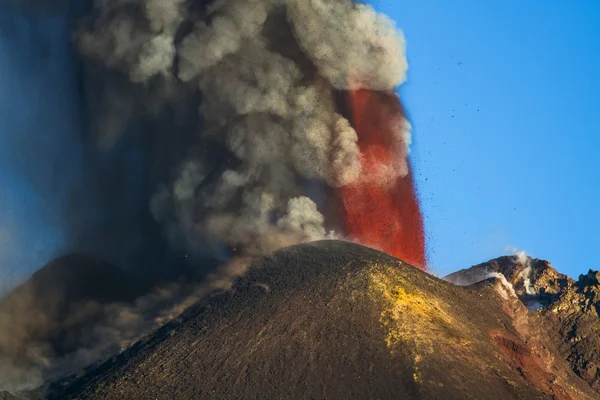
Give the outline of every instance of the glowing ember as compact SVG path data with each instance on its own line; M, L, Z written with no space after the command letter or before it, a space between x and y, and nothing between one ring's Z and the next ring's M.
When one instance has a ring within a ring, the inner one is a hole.
M394 94L365 90L349 91L349 99L352 123L359 137L359 146L363 159L362 178L358 183L341 189L340 193L345 210L345 221L348 235L361 243L381 250L423 269L426 265L425 244L423 221L408 160L405 139L400 125L404 115L399 99Z

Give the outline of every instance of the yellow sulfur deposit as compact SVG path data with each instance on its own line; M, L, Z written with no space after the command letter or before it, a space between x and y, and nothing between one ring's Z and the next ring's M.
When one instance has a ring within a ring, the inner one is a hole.
M397 345L408 344L413 345L417 351L428 353L433 352L435 344L442 342L446 344L465 344L465 340L460 337L461 324L455 320L445 308L444 304L430 295L425 296L416 288L407 283L401 274L401 270L393 266L383 265L374 265L369 272L369 291L371 295L383 300L383 308L381 314L380 322L386 330L386 342L389 349L393 352Z

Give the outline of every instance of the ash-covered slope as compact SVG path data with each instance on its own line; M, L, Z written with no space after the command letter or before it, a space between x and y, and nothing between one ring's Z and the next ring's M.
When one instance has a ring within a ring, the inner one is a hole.
M431 276L383 253L347 242L325 241L290 247L256 263L245 277L239 279L232 290L205 299L143 341L74 382L63 391L50 395L51 399L127 399L270 398L487 399L575 399L598 398L588 386L572 373L566 363L552 360L557 350L536 335L536 322L522 304L497 280L488 280L468 288L459 287Z
M72 254L51 262L35 273L31 278L0 301L0 389L20 390L33 388L60 370L59 365L65 355L76 352L97 339L92 333L104 318L104 305L111 303L132 301L136 296L135 285L123 271L112 265L82 255ZM83 362L90 362L84 354L79 354Z
M537 259L512 257L502 257L449 275L446 279L457 284L472 284L494 273L502 273L512 285L520 299L532 309L538 310L539 317L543 320L543 325L558 349L560 358L567 360L573 371L600 393L600 273L590 270L587 275L583 275L576 281L558 272L546 261Z

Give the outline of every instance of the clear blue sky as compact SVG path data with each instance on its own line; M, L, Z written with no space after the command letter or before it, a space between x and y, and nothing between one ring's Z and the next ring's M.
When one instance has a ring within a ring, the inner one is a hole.
M548 260L560 270L576 277L590 268L599 269L600 227L600 0L515 0L493 1L469 0L376 0L371 3L397 21L407 38L409 68L408 81L400 90L414 127L415 143L412 154L426 219L431 264L434 270L445 273L503 254L507 245Z
M400 90L414 127L413 161L425 212L431 265L439 273L446 273L504 254L507 245L550 260L558 269L575 277L589 268L600 268L595 252L600 246L599 174L597 164L600 154L600 135L597 118L600 106L600 0L507 0L500 2L473 0L377 0L372 3L397 21L408 41L409 80ZM66 241L60 221L69 208L61 199L76 181L80 161L75 150L69 158L60 155L60 146L76 143L76 95L67 45L69 30L61 19L49 20L35 27L3 10L0 14L0 227L0 292L32 273L34 269L63 251ZM36 181L36 185L28 185L25 176Z

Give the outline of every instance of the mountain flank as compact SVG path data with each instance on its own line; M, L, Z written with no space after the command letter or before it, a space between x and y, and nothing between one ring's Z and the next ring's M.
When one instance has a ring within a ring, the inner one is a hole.
M65 386L55 385L48 399L220 399L295 398L378 399L599 399L598 394L572 370L570 363L561 356L558 342L548 337L545 314L528 310L505 280L492 278L464 287L439 279L378 251L347 242L323 241L286 248L255 263L246 276L236 280L232 290L207 297L147 338Z

